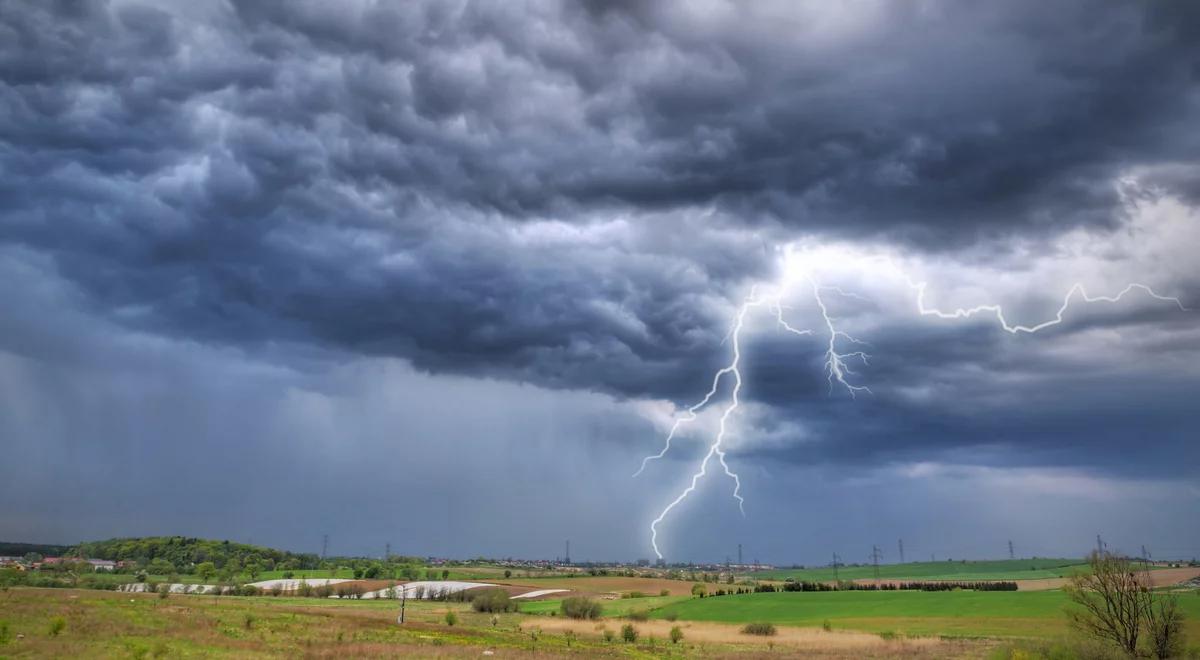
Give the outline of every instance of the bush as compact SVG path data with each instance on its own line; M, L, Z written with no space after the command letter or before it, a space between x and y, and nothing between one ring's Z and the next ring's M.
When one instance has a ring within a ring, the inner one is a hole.
M471 590L475 592L471 600L473 610L477 612L487 612L491 613L516 611L517 607L515 602L511 600L508 593L502 589L485 589L481 590Z
M763 636L772 636L776 634L776 629L773 624L766 622L757 622L755 623L749 623L742 628L742 633L747 634Z
M644 622L649 620L649 610L637 610L629 612L627 616L630 620Z
M605 628L603 631L603 637L605 641L611 643L615 638L615 634L612 630Z
M600 604L586 597L580 596L568 597L562 601L561 610L565 616L575 619L598 619L602 613L602 608Z
M444 617L445 623L449 626L453 626L457 623L458 619L456 614L452 611L447 611Z
M832 628L831 622L827 619L822 622L822 629L827 632L831 632Z
M638 632L632 624L625 624L622 628L621 634L623 640L627 643L635 643L638 637Z
M61 616L51 618L48 625L48 633L50 637L56 637L65 629L66 623L65 619Z
M662 589L659 594L660 596L665 597L670 595L670 591L667 589Z
M680 627L678 626L673 626L670 631L669 636L672 643L676 644L683 639L684 635Z

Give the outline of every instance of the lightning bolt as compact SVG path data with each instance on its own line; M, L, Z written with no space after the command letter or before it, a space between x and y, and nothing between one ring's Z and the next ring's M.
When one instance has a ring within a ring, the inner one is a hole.
M728 337L733 348L730 362L715 373L709 390L701 400L689 407L673 421L661 452L644 458L634 477L642 473L650 461L663 458L669 451L673 440L683 426L695 421L701 411L711 403L724 379L732 376L733 384L728 401L721 413L716 436L686 488L662 510L650 525L652 547L658 559L664 558L657 543L658 528L673 509L695 491L700 480L707 475L710 462L716 457L725 474L734 481L733 497L737 500L740 512L745 515L740 478L729 466L722 446L728 434L729 420L740 405L740 396L743 380L740 368L742 354L741 337L747 315L752 309L766 307L774 317L778 328L795 335L808 336L814 334L811 330L795 328L785 319L782 301L789 289L780 285L771 296L759 297L756 286L738 309ZM924 304L927 284L903 277L915 292L918 315L947 320L967 319L982 314L992 314L1003 330L1012 334L1033 333L1063 323L1067 311L1076 297L1087 303L1103 302L1116 303L1132 291L1140 291L1157 300L1174 303L1181 311L1189 311L1178 298L1157 293L1147 285L1133 282L1113 296L1092 296L1078 283L1070 288L1053 318L1034 325L1013 324L1008 321L1000 304L988 304L945 311ZM851 383L847 376L857 376L848 363L851 359L868 365L870 356L863 350L839 349L839 345L849 344L854 349L868 344L839 329L823 294L829 292L845 297L865 300L862 296L834 287L821 285L809 274L803 278L808 284L826 330L824 365L830 393L839 384L854 399L859 392L872 393L868 387Z

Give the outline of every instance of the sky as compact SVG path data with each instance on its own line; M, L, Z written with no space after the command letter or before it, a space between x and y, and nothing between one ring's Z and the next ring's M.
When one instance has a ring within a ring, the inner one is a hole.
M632 476L739 350L742 385L720 446L745 498L716 462L656 528L667 561L725 561L741 542L746 559L779 564L865 561L877 544L885 560L948 559L1020 556L1082 556L1101 534L1111 549L1166 558L1200 555L1200 258L1200 4L1179 2L665 2L85 1L0 2L0 539L56 543L155 533L225 538L300 551L363 554L556 558L569 538L575 561L654 558L649 524L691 483L731 401L733 378L720 381L712 404L674 438L670 452ZM1054 320L1072 286L1112 298L1132 282L1154 290L1132 289L1115 302L1072 299L1058 323L1035 333L1007 333L990 311L951 320L919 312L999 305L1011 325ZM743 301L766 294L798 335L786 331L768 307L750 309L739 334L730 332ZM831 381L826 356L831 329L852 373Z

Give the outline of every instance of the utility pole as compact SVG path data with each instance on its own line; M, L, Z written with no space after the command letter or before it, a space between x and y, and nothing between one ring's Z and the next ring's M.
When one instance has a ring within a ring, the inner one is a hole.
M871 556L874 566L874 576L877 586L880 580L879 569L879 560L881 557L881 552L877 545L873 545L873 548Z
M740 567L743 563L743 558L742 545L740 542L738 545L738 564Z
M401 585L401 610L398 622L403 625L405 621L405 614L407 594L407 585Z
M898 544L900 563L904 563L904 547L903 540L899 538Z
M1010 539L1008 542L1008 548L1010 560L1015 559L1015 556L1013 543Z

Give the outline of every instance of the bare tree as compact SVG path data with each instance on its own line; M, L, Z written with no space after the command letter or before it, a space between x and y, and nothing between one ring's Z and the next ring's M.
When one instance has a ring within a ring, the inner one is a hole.
M1182 617L1176 598L1169 594L1154 594L1147 567L1137 568L1127 559L1104 552L1095 551L1089 556L1090 574L1075 574L1064 589L1069 598L1082 608L1069 611L1068 615L1075 626L1090 637L1113 643L1130 657L1139 656L1139 638L1149 639L1150 654L1157 658L1172 658L1182 646Z
M1064 589L1070 600L1081 606L1083 610L1071 610L1068 615L1075 626L1089 636L1111 642L1131 656L1136 655L1141 628L1145 615L1146 600L1142 594L1146 587L1141 576L1127 560L1097 551L1088 556L1092 573L1074 575Z
M1179 609L1177 596L1170 594L1161 594L1155 597L1147 591L1148 596L1152 598L1146 609L1147 617L1147 625L1152 656L1162 659L1178 657L1183 648L1183 615Z

